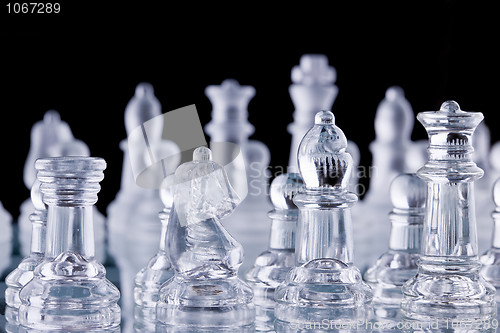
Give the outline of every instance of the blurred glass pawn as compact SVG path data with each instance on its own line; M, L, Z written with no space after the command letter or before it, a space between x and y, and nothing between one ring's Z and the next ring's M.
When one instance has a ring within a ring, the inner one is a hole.
M159 299L159 292L162 285L166 282L175 274L166 252L167 248L167 228L173 202L173 191L165 179L160 190L160 196L165 208L158 214L162 225L160 243L158 252L136 276L135 281L134 297L135 301L134 322L134 327L137 332L155 332L156 312L156 304Z
M500 225L500 178L494 183L493 192L493 199L496 206L495 210L491 213L494 223L491 248L483 255L480 258L482 266L481 271L482 276L495 287L497 291L496 296L496 302L500 301Z
M274 296L274 291L285 279L286 274L295 266L295 233L298 216L298 208L293 202L294 195L305 189L304 184L299 174L291 173L280 175L273 180L270 189L270 196L275 209L268 213L268 217L272 219L268 250L262 253L256 260L254 265L246 274L246 278L254 292L254 303L256 307L256 331L261 332L274 332L274 309L275 305Z
M10 262L10 258L12 251L12 243L13 239L12 224L12 215L6 210L0 201L0 227L2 231L0 234L0 248L2 248L2 251L0 251L0 276L6 268L8 268Z
M46 233L47 209L46 205L42 202L42 196L40 190L40 183L37 179L31 188L31 199L36 210L29 216L32 223L32 231L31 252L29 256L25 257L13 271L6 277L5 282L7 286L5 293L6 308L5 313L6 318L10 325L14 325L19 324L18 319L18 309L21 303L19 296L20 291L33 277L35 267L42 262L44 257Z
M365 272L364 279L372 288L374 296L372 304L375 312L375 320L386 323L384 331L397 330L397 324L400 318L400 305L402 298L401 288L407 280L415 276L418 267L417 262L419 258L426 199L426 183L414 174L402 174L394 179L390 188L391 201L394 207L389 216L391 227L389 250L380 257L375 264Z

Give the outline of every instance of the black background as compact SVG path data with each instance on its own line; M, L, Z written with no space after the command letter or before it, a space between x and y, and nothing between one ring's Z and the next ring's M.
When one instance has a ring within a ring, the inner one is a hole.
M18 216L20 203L30 195L23 182L23 167L29 148L31 127L49 109L56 109L70 125L75 137L88 143L93 156L104 157L108 163L98 205L103 213L119 188L122 159L119 143L126 136L123 119L124 110L138 82L152 82L164 112L195 103L203 125L210 120L211 104L204 94L206 85L221 83L225 78L236 78L241 84L254 86L257 92L249 107L249 120L257 128L252 138L265 142L272 152L271 166L286 166L291 140L286 127L292 120L293 105L289 97L290 71L304 53L325 53L337 71L338 96L333 107L337 124L361 149L361 164L367 166L372 162L368 144L374 139L373 122L376 108L390 85L402 86L415 112L437 109L444 100L456 99L464 110L483 112L494 142L500 139L497 132L499 57L498 51L500 24L492 3L444 1L419 2L348 2L284 2L276 8L251 2L237 3L206 2L202 5L189 2L159 6L158 2L138 1L132 5L62 0L62 12L56 15L8 14L5 1L0 8L0 112L1 176L0 199L14 217ZM427 138L423 127L417 121L412 136L415 140Z

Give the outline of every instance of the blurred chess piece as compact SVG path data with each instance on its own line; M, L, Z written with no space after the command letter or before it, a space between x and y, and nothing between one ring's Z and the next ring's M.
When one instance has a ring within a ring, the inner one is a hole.
M322 54L304 54L300 59L300 64L292 68L291 75L292 83L289 88L289 93L295 108L293 115L294 122L288 125L288 132L292 135L288 169L291 172L297 172L297 151L302 139L307 132L314 124L314 117L318 110L331 110L338 93L338 88L335 84L336 78L336 72L335 68L329 65L327 56ZM361 195L365 192L358 188L359 174L358 169L360 162L360 152L359 148L355 142L348 140L348 145L346 151L351 154L353 161L353 170L349 187L350 191Z
M6 302L5 316L11 328L7 331L15 331L12 327L19 325L18 316L18 310L21 303L19 295L21 289L33 278L35 268L43 261L46 245L45 243L46 239L47 207L43 201L40 189L40 181L36 180L33 185L31 191L31 199L35 210L30 216L30 221L32 224L32 232L31 247L29 256L23 258L17 267L6 276L5 281L7 288L5 292L5 304Z
M119 268L122 315L123 321L122 328L127 332L131 332L133 328L134 308L134 282L136 274L143 268L157 251L161 235L161 224L158 218L158 213L165 207L160 199L158 188L145 188L137 185L133 167L139 165L147 169L149 160L149 154L157 152L148 150L144 141L147 137L150 149L160 149L168 153L175 154L180 151L175 143L162 139L163 121L160 103L154 94L154 89L150 83L141 83L136 86L135 94L127 105L125 112L125 125L128 138L119 143L124 155L120 189L115 198L109 205L107 209L108 217L108 228L109 250ZM146 133L143 137L143 128Z
M472 144L474 149L473 156L473 160L484 172L484 177L475 182L476 218L477 219L478 243L479 253L483 253L488 249L488 245L491 241L491 213L495 208L494 202L491 199L491 194L493 190L493 184L495 180L493 171L490 162L490 157L491 139L490 132L486 124L482 122L477 127L472 137Z
M221 85L213 85L206 87L205 93L212 103L213 108L211 121L206 125L205 129L211 140L210 146L213 152L215 162L219 160L219 156L227 160L229 155L237 154L234 150L240 151L242 160L238 161L237 155L229 165L223 163L231 183L239 195L243 198L242 202L230 216L223 220L224 227L243 246L245 255L244 261L239 271L240 275L250 268L262 249L266 247L269 234L267 212L273 208L268 196L268 186L270 154L266 145L259 141L249 140L249 136L254 132L254 126L248 122L248 104L255 94L255 89L251 86L241 86L236 80L228 79L223 81Z
M391 227L389 249L379 257L375 264L365 272L364 279L372 288L374 294L373 305L376 321L388 323L382 331L389 332L398 328L398 324L401 320L399 308L402 298L401 287L417 273L417 262L420 256L422 231L424 218L427 188L426 183L414 174L401 174L394 179L390 188L391 200L394 207L389 216Z
M426 163L428 158L427 149L429 145L428 140L418 140L412 142L408 149L406 156L406 165L408 173L415 173Z
M164 209L158 214L162 225L160 242L158 251L149 261L137 274L135 278L134 301L135 301L134 318L134 328L136 332L144 333L149 332L154 333L156 321L156 304L159 299L159 294L161 286L166 282L175 274L167 254L167 229L173 203L173 193L171 184L167 183L167 177L162 183L160 194L161 199L164 205Z
M491 246L480 258L482 266L481 271L482 276L495 287L497 291L496 296L497 303L500 301L500 178L498 178L494 184L493 191L493 200L496 207L491 213L492 220L494 225L492 234L490 242Z
M354 262L363 272L369 264L375 261L377 255L385 250L389 241L390 227L385 221L388 213L392 208L390 197L389 188L392 181L396 176L407 171L407 151L412 145L411 138L414 122L414 115L410 103L405 99L403 89L397 86L393 86L387 89L385 97L378 106L375 118L375 129L376 139L369 145L372 153L372 165L369 172L370 180L368 191L361 202L353 208L353 213L355 244L359 244L356 249Z
M29 153L24 168L24 181L26 186L31 189L33 183L36 179L36 172L34 165L36 159L41 158L67 156L90 156L90 152L88 147L83 141L75 139L68 124L61 120L59 113L52 110L46 112L42 121L38 121L33 127L31 133L31 144ZM31 248L31 237L32 225L29 217L35 209L33 205L32 200L28 198L21 205L21 213L18 220L19 236L21 247L21 252L23 256L28 256ZM105 225L105 218L103 214L98 211L97 207L94 207L94 228L96 252L96 257L97 261L104 263L106 258L106 251L105 238L106 234Z
M10 263L12 250L12 217L10 213L6 210L0 201L0 227L2 231L0 234L0 247L3 251L0 251L0 275L7 269Z
M0 252L0 276L3 275L4 271L8 268L11 262L11 258L13 247L12 216L5 208L0 200L0 226L4 232L0 233L0 249L3 249ZM16 316L15 320L7 321L7 308L5 311L5 315L0 315L0 330L5 327L5 332L10 333L18 333L18 323L14 322L17 317L17 309L15 312Z

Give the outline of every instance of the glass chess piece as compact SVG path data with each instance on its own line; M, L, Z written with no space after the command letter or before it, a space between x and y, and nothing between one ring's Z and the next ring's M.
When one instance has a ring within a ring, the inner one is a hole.
M372 154L372 165L369 172L370 178L369 188L363 199L357 206L353 207L354 233L354 241L358 246L354 264L363 271L377 259L377 255L384 252L389 241L390 225L384 223L388 212L393 208L390 202L389 186L392 180L398 175L407 171L406 151L412 146L411 135L414 123L414 114L411 106L404 96L403 88L396 86L392 86L387 89L384 99L379 103L374 121L376 138L370 145L370 150Z
M33 185L31 191L31 199L35 208L34 212L31 214L30 219L32 223L32 234L31 251L29 256L25 257L13 271L9 273L5 279L6 286L5 297L6 306L5 313L6 319L10 325L18 325L18 309L21 303L19 296L20 291L33 277L35 267L42 262L44 257L46 233L47 209L46 205L42 202L42 196L40 190L40 183L37 179ZM8 329L8 331L13 331L13 329Z
M491 241L491 213L495 208L494 202L491 199L495 178L492 178L492 170L489 159L490 155L491 139L490 132L487 125L482 121L477 127L472 137L472 145L474 149L472 160L484 171L484 176L475 182L475 196L478 244L478 253L484 253L488 248Z
M9 265L10 261L10 257L12 250L13 233L12 228L12 216L4 207L0 200L0 227L2 231L0 234L0 246L3 250L0 253L0 276Z
M268 197L268 183L269 173L267 169L270 159L269 149L262 142L248 139L254 131L253 125L248 122L248 104L255 94L255 89L251 86L241 86L236 80L228 79L223 81L221 85L213 85L206 87L205 92L213 107L211 121L206 125L205 130L211 140L210 146L214 155L214 160L219 161L218 155L227 155L233 153L234 147L228 143L237 144L243 156L243 166L238 164L236 160L229 166L223 163L232 186L243 200L232 214L223 220L224 228L243 245L245 256L244 261L239 271L241 275L250 268L262 249L266 247L269 234L266 213L272 209L272 205Z
M490 179L491 178L495 180L499 178L500 176L500 141L494 143L491 147L489 154L489 159L491 170L490 168L491 175Z
M299 212L296 241L296 267L289 272L285 281L275 290L275 299L277 303L275 310L275 328L277 332L299 332L318 323L322 324L324 319L328 319L327 328L334 328L339 325L368 321L371 315L370 303L372 299L372 292L370 287L362 281L361 272L352 264L353 256L353 241L351 215L351 207L357 200L357 196L347 191L352 170L352 158L346 151L347 141L343 132L334 124L334 115L329 111L321 111L315 115L315 124L305 136L300 144L298 152L298 168L306 186L305 192L297 194L293 202L298 206ZM361 327L355 327L354 331L366 331Z
M455 101L446 101L441 106L440 111L419 112L417 118L424 126L429 136L429 161L417 172L418 176L427 182L427 200L423 231L422 253L418 265L418 274L403 286L403 298L401 307L404 320L408 323L437 323L438 329L447 329L451 320L479 322L490 322L496 317L495 288L481 277L477 243L474 192L474 181L482 176L483 172L472 160L471 136L483 117L480 112L463 112Z
M288 125L288 131L292 136L291 146L288 165L290 172L297 172L297 153L299 145L303 137L314 124L314 117L318 110L331 110L338 93L338 87L334 84L336 80L336 72L335 68L329 65L327 56L322 54L304 54L300 59L300 64L292 68L291 74L292 84L289 88L289 93L295 108L293 115L294 122ZM355 191L358 183L358 175L357 171L360 160L360 154L358 146L349 139L346 151L353 157L353 169L350 187L350 191Z
M304 184L299 174L294 173L278 175L271 184L270 189L270 197L275 208L268 214L271 221L271 225L268 249L257 258L254 265L246 274L246 279L254 291L254 302L256 309L256 319L255 324L257 332L274 332L274 309L275 305L274 296L274 291L285 279L286 274L295 266L295 232L298 216L298 207L292 202L295 195L304 189Z
M82 141L74 138L69 125L66 122L62 121L58 112L51 110L45 113L43 120L35 123L31 131L31 144L27 159L24 168L24 177L25 185L30 189L36 177L36 171L34 168L35 159L39 158L69 156L90 156L90 152L88 146ZM21 245L21 251L24 256L28 256L31 248L31 238L32 224L30 220L30 216L35 209L33 206L32 200L28 198L22 204L20 209L21 213L18 220L19 234L19 238ZM103 214L98 211L97 207L94 207L94 226L96 250L96 259L101 262L104 262L106 257L106 246L105 239L106 235L105 226L105 218Z
M178 153L179 149L172 141L162 140L163 122L161 115L161 104L155 96L153 86L148 83L139 83L136 88L134 95L126 106L124 119L128 139L123 140L119 145L124 154L120 189L115 198L108 206L108 231L109 251L119 269L122 313L123 317L122 325L126 332L131 332L133 328L134 308L134 288L136 275L158 251L158 243L161 237L161 224L158 220L158 214L164 207L157 189L140 187L136 182L132 164L137 161L145 161L149 152L141 147L145 148L144 143L141 139L132 135L135 129L143 126L147 121L149 125L147 131L150 147L159 147L168 151L172 154Z
M237 276L237 271L242 262L243 256L242 246L225 230L219 220L232 212L240 200L230 184L223 167L212 161L211 149L200 147L193 152L193 161L180 165L175 172L174 197L174 205L167 228L168 255L176 274L160 289L160 299L157 304L157 332L254 332L255 308L252 302L253 294L251 288Z
M155 332L156 322L156 304L159 299L159 294L161 286L166 282L175 274L167 254L167 244L166 240L167 234L167 228L173 202L173 194L165 179L160 190L160 196L164 205L164 209L158 214L162 225L159 249L158 253L150 259L146 266L138 272L135 279L134 300L135 300L134 325L136 332Z
M2 232L0 235L0 249L3 249L0 252L0 276L3 276L4 271L8 269L11 262L11 256L13 248L12 225L12 217L10 213L4 208L2 203L0 201L0 225ZM3 327L7 333L16 332L16 326L12 324L11 325L12 321L16 319L16 313L12 314L10 310L6 306L5 311L5 316L0 313L0 332ZM10 319L10 323L7 320L8 315ZM5 306L4 300L2 300L3 305Z
M398 329L398 324L401 320L400 313L400 305L402 298L401 288L407 280L415 276L417 269L417 262L420 257L422 229L424 217L426 197L426 183L414 174L401 174L392 181L390 189L391 200L394 207L389 216L391 223L391 230L389 248L364 274L364 279L373 289L373 300L374 318L376 322L384 324L379 331L388 332Z
M500 178L495 181L493 188L493 199L496 206L495 210L491 214L494 223L491 247L479 258L482 264L481 273L485 280L491 283L497 291L496 296L497 303L500 299L500 244Z
M65 156L68 157L73 156L90 157L90 151L88 145L84 142L78 139L74 139L70 141L58 142L52 145L48 146L47 150L48 154L48 157L61 157ZM94 205L93 209L94 231L95 253L95 257L97 261L104 264L106 261L106 218Z
M427 150L428 146L428 140L418 140L413 142L408 148L405 159L406 159L407 173L415 173L427 162L428 158Z
M120 309L117 303L120 296L118 289L106 279L106 270L94 258L93 206L97 200L97 194L100 189L99 182L104 178L103 171L107 165L102 158L82 157L59 157L36 160L35 166L38 171L37 176L41 183L40 189L43 201L48 207L47 216L45 259L35 268L33 279L24 286L20 293L19 321L25 332L34 332L50 330L56 331L63 330L74 332L119 332L120 318Z
M62 120L58 112L53 110L48 110L44 115L43 120L35 122L31 130L31 136L30 147L24 167L23 178L26 188L30 190L36 178L36 171L34 166L36 159L41 158L50 157L47 151L48 147L58 142L66 142L74 139L72 132L68 124ZM29 197L21 204L20 211L20 215L18 219L19 236L19 240L21 247L21 252L23 256L29 255L31 244L31 235L32 225L29 218L34 210L33 203Z

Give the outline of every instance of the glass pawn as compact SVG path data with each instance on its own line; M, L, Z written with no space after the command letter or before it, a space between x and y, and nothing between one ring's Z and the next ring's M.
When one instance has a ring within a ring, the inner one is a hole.
M8 322L13 325L18 324L18 309L21 303L19 296L20 291L33 277L33 272L36 266L41 263L44 257L46 233L47 207L43 202L40 190L40 183L37 179L31 188L31 199L36 210L31 214L30 218L32 225L32 233L31 250L30 254L21 261L17 267L6 277L5 281L7 288L5 292L5 298L6 306L5 315Z
M297 194L293 201L299 208L299 212L296 243L296 267L289 272L286 279L275 291L276 306L275 311L276 322L275 327L277 332L299 332L301 327L307 327L314 322L320 322L326 318L330 320L327 324L342 323L367 320L371 314L370 303L372 299L372 292L370 287L362 281L361 272L352 264L353 256L353 241L351 215L351 207L357 200L357 196L347 191L352 170L352 158L346 151L347 141L343 132L334 124L334 115L329 111L321 111L315 115L315 124L303 138L298 151L298 166L306 187L305 192Z
M262 253L256 260L254 265L246 274L246 279L251 286L254 292L254 303L256 307L256 320L255 325L258 332L274 332L274 309L275 305L274 296L274 291L285 279L286 274L295 266L295 233L298 216L298 207L292 202L295 195L305 189L304 184L299 174L291 173L277 176L273 181L270 188L270 196L275 209L269 212L268 216L272 219L268 250Z
M252 302L253 294L251 288L237 276L237 271L242 262L243 256L242 247L223 227L219 220L232 212L240 201L230 184L223 167L213 162L210 148L200 147L193 152L193 161L185 163L178 167L175 173L174 196L174 206L167 229L168 254L176 275L160 289L160 299L157 304L157 332L252 332L255 318L255 308Z
M382 255L373 266L365 272L364 279L372 288L374 296L372 304L375 312L375 320L386 323L384 327L388 329L397 329L397 324L400 319L400 305L402 298L401 288L407 280L415 276L417 269L417 262L420 256L422 229L424 217L426 197L426 183L414 174L403 174L396 177L392 182L390 189L391 200L394 207L389 216L391 223L391 230L389 246L389 250Z
M20 293L19 322L29 333L41 330L65 330L73 332L119 332L120 316L120 309L117 303L120 296L118 289L106 279L106 270L94 258L93 206L96 202L106 163L102 158L82 157L61 157L57 158L38 159L35 164L41 184L40 188L44 203L48 206L47 217L45 259L35 268L33 279L24 286Z
M134 327L137 332L155 332L156 312L156 304L159 299L159 294L161 286L175 274L167 254L167 244L166 240L167 228L173 202L173 194L165 179L160 190L160 196L165 207L159 214L159 216L162 226L160 244L158 253L150 259L146 266L137 273L135 280L135 287L134 291L135 307L134 315L135 319L134 323Z
M10 263L10 258L12 251L13 234L12 229L12 216L4 207L0 200L0 229L2 232L0 235L0 246L3 250L0 253L0 276L6 268L7 269Z
M495 178L492 178L492 170L489 159L491 144L491 137L489 127L482 121L477 127L472 137L472 144L474 151L472 159L484 172L484 176L475 182L475 197L478 244L478 253L483 253L488 250L491 239L491 213L495 208L494 202L491 199Z
M248 104L255 94L255 89L251 86L242 86L234 79L228 79L223 81L221 85L213 85L206 87L205 93L212 103L213 108L211 121L206 125L205 129L211 140L210 146L214 155L214 159L219 161L219 156L223 155L225 160L234 153L234 144L238 145L244 159L241 166L237 158L230 158L234 161L230 165L223 164L233 187L243 200L232 214L223 220L224 228L241 243L244 249L245 259L240 269L240 274L248 270L267 243L269 232L266 213L272 209L272 205L268 197L268 165L270 161L270 152L263 142L248 139L254 131L254 127L248 120Z
M482 264L481 273L485 280L491 283L497 289L496 298L497 302L500 302L500 291L499 293L500 285L500 178L495 181L493 188L493 197L496 207L492 214L494 224L491 248L484 253L481 257L480 260Z
M482 177L483 172L472 160L473 148L471 144L471 137L475 129L484 118L480 112L463 112L455 101L446 101L441 106L440 111L419 112L417 118L424 126L429 136L429 161L417 172L418 176L427 182L427 199L423 233L422 253L418 265L418 274L403 286L403 298L401 306L403 316L407 322L436 322L440 329L447 328L451 319L457 319L461 321L491 321L496 315L495 290L492 285L484 280L480 274L480 264L478 256L474 192L474 181Z

